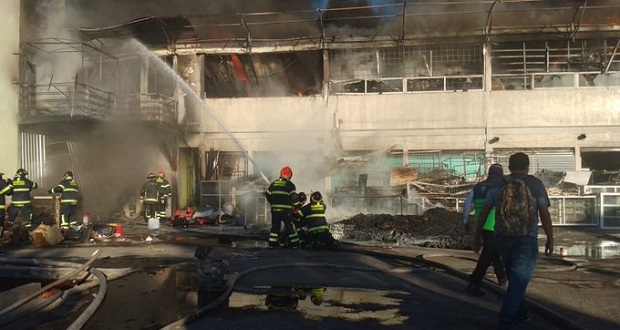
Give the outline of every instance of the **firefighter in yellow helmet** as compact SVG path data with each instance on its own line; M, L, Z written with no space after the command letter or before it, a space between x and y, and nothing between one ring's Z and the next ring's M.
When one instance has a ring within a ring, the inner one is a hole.
M4 231L5 216L6 210L6 198L4 194L0 194L0 239L2 239ZM4 179L3 177L4 173L0 173L0 191L1 191L8 186L8 184Z
M78 202L78 193L79 195L78 185L71 171L66 171L59 184L51 188L48 192L49 194L60 193L61 205L61 221L60 228L66 229L77 224L73 219Z
M38 188L37 183L32 181L27 178L28 173L25 169L21 168L17 170L17 171L13 181L0 191L0 194L5 195L12 194L12 198L11 205L8 210L8 220L11 225L13 223L19 213L23 216L26 223L25 226L29 230L32 226L32 213L31 198L30 194L31 190Z
M334 250L338 249L340 245L338 241L335 240L329 231L327 220L326 222L325 212L327 208L320 192L316 191L310 195L310 202L300 209L299 213L303 218L302 223L304 223L307 228L306 245L310 248L318 250L324 247Z

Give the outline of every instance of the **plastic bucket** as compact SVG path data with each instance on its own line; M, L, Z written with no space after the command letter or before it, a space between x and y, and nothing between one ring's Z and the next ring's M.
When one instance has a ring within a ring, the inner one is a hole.
M150 218L149 220L148 218L148 229L151 230L157 230L160 228L160 224L159 220L154 218Z

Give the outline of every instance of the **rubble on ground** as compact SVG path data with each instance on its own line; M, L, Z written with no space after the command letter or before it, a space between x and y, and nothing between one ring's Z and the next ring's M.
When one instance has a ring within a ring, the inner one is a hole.
M433 208L428 210L422 215L361 214L356 215L348 219L332 224L331 231L341 239L356 241L371 241L399 245L413 245L426 247L456 249L469 249L469 236L464 232L461 213L441 208Z

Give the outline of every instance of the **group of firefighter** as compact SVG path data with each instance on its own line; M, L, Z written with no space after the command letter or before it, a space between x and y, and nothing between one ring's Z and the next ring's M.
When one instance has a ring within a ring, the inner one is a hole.
M4 179L4 173L0 173L0 240L3 236L5 228L12 227L19 214L24 219L23 226L28 230L34 229L32 208L31 191L38 188L38 184L28 178L28 171L20 167L13 178ZM140 197L144 204L146 219L155 218L161 220L166 218L166 205L172 194L170 183L166 180L164 171L160 171L156 174L151 172L147 175L148 181L143 186ZM66 171L59 183L48 190L48 194L59 194L60 204L60 228L66 230L79 224L74 220L76 213L76 209L78 204L79 188L72 171ZM6 196L11 196L11 202L8 208L6 204Z
M318 250L322 248L337 250L340 246L339 242L331 235L325 215L326 206L319 191L312 192L308 201L305 192L296 192L296 186L291 180L293 174L291 168L287 166L281 169L279 178L272 182L266 190L265 195L271 207L271 226L268 243L270 248L287 247L294 249L307 248ZM281 233L283 223L285 230Z
M16 219L20 213L24 220L23 226L28 230L33 229L33 223L32 202L30 192L38 187L37 183L27 178L28 171L22 168L17 170L13 179L9 178L5 180L3 177L4 173L0 173L0 239L2 238L5 229L13 226ZM60 225L61 229L67 229L72 226L77 224L73 219L78 201L78 185L71 171L67 171L57 185L48 190L49 194L60 193ZM6 204L6 196L11 196L11 203L8 208Z

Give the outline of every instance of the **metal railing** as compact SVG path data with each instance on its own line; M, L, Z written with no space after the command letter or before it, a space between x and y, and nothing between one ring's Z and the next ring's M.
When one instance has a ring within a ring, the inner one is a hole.
M129 118L151 122L156 122L161 123L172 124L176 123L177 113L177 103L175 99L158 93L141 93L139 94L124 95L117 97L117 113L128 116Z
M78 116L100 119L107 117L110 113L114 100L114 94L82 83L67 82L65 83L53 83L45 85L30 85L26 84L20 86L20 116L24 122L40 117L61 116L67 116L71 117Z
M331 80L329 84L331 94L373 94L396 93L435 92L458 91L479 91L483 90L483 75L462 75L460 76L417 77L364 79L338 81L340 80Z
M399 93L442 92L467 91L484 91L484 75L467 75L460 76L418 77L362 79L344 80L333 80L329 81L330 94L376 94ZM599 72L561 72L555 73L509 74L493 74L491 91L512 90L554 89L563 88L597 88L620 87L620 72L603 73Z
M555 72L553 73L512 74L496 74L492 75L492 90L525 90L555 88L587 88L620 87L620 72L600 73L602 72Z

